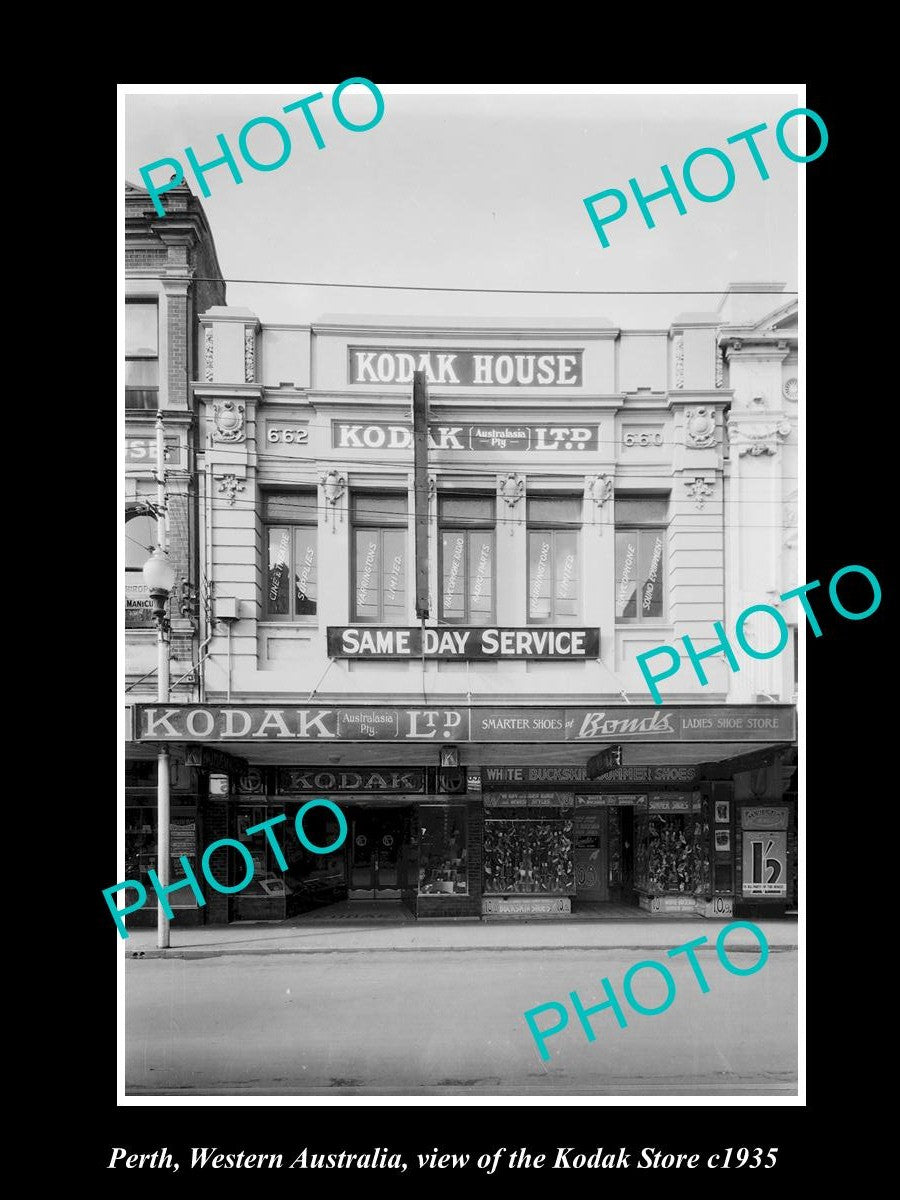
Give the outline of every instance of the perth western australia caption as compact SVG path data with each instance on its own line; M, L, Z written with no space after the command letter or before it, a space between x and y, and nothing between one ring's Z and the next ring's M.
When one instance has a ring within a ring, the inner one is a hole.
M505 1146L481 1155L473 1163L471 1154L441 1153L436 1147L432 1154L417 1154L419 1169L462 1169L471 1164L493 1175L504 1153L510 1168L550 1169L617 1168L657 1169L709 1167L713 1169L771 1167L776 1165L778 1148L728 1147L705 1158L699 1154L675 1153L651 1147L642 1148L639 1155L620 1148L611 1151L598 1146L593 1153L575 1152L574 1147L558 1147L552 1164L546 1154L532 1154L525 1149L508 1151ZM304 1168L323 1169L352 1167L408 1170L401 1156L378 1147L370 1153L309 1153L306 1148L288 1164L281 1153L219 1153L217 1147L193 1147L190 1168ZM128 1154L126 1148L114 1147L108 1167L169 1169L176 1172L180 1165L164 1147L151 1153Z

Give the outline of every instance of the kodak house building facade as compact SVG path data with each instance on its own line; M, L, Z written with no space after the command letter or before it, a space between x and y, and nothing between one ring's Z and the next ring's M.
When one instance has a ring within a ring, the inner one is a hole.
M209 584L210 608L199 613L200 662L193 694L164 707L137 691L129 758L149 764L162 740L170 745L174 788L180 771L197 795L172 836L172 854L196 859L208 845L324 797L340 805L349 833L336 852L316 856L285 835L286 871L260 835L246 841L255 863L252 884L197 911L187 888L181 921L284 920L330 906L402 906L417 917L615 915L627 909L722 916L785 913L796 906L796 613L782 607L792 635L783 654L730 669L722 653L705 661L709 684L703 688L688 664L661 686L665 703L654 705L636 663L637 654L686 635L702 650L748 606L768 602L797 583L797 313L777 284L731 285L715 312L685 314L665 329L624 329L597 320L532 325L347 317L301 326L264 325L248 310L218 305L201 313L195 386L199 573ZM416 618L412 372L423 371L427 383L428 618ZM337 818L320 806L307 814L306 835L319 846L336 840ZM745 636L765 648L772 633L750 619Z

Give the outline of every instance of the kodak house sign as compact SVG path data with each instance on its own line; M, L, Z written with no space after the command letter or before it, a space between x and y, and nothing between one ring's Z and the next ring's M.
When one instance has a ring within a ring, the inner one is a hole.
M421 370L428 385L491 386L579 386L582 382L582 350L559 351L555 350L427 351L390 348L364 348L350 347L349 379L351 383L374 384L410 384L414 371Z
M140 704L135 709L136 739L157 742L254 742L267 740L298 742L317 740L367 741L578 742L792 742L795 738L795 712L791 706L705 706L531 707L355 706L302 706L161 704Z

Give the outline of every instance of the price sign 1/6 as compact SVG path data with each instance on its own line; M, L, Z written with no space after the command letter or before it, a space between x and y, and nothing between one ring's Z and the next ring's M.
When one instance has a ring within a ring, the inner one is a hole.
M266 423L266 434L265 441L266 447L276 445L280 447L285 446L307 446L309 433L306 422L300 422L279 420Z

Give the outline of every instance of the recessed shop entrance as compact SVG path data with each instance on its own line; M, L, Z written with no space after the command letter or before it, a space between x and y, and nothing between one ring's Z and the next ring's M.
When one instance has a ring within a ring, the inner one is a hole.
M349 899L355 901L392 900L401 898L401 871L404 831L407 814L406 809L352 809L349 814Z

